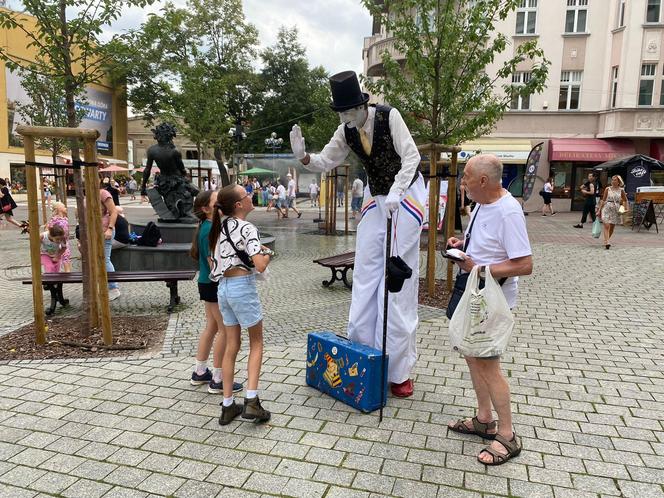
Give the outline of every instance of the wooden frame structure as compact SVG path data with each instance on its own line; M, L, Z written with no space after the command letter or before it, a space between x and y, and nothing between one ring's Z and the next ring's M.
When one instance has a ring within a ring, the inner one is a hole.
M349 231L349 207L348 203L349 183L350 166L346 164L338 166L331 171L325 174L324 179L326 187L325 190L325 208L324 229L325 235L332 235L336 234L337 213L337 183L340 178L344 178L344 235L348 235Z
M112 336L107 275L105 266L103 233L101 231L101 203L97 201L99 197L99 181L96 150L96 140L99 136L99 131L90 129L31 126L17 126L17 132L23 136L26 167L26 181L28 192L28 209L30 228L30 249L34 314L37 344L44 344L46 340L46 331L40 259L40 236L37 192L35 188L37 184L37 166L35 162L35 139L44 137L83 140L85 166L83 164L85 192L88 201L87 206L79 216L85 216L88 233L82 240L87 240L87 268L83 268L83 272L88 274L90 286L89 307L88 308L90 328L102 327L104 344L112 345ZM38 188L43 191L42 184Z
M454 235L455 228L454 221L456 206L456 194L457 164L458 154L462 149L457 146L447 146L433 143L419 146L417 150L428 154L430 162L429 171L429 223L427 257L427 272L426 281L428 295L433 295L435 288L435 256L436 252L440 182L438 178L443 176L438 173L437 165L447 164L439 159L441 153L446 152L451 154L448 182L448 193L444 224L446 240ZM446 285L447 291L451 293L453 282L453 262L448 259L447 264Z

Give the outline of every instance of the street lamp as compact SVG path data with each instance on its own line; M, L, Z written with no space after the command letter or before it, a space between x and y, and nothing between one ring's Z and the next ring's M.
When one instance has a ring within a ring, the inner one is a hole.
M283 138L277 138L276 132L272 132L269 138L264 140L265 146L272 149L272 169L274 173L275 167L275 150L280 149L283 143Z

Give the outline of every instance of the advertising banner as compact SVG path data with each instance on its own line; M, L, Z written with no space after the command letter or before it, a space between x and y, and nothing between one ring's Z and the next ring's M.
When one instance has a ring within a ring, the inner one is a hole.
M95 129L99 131L100 136L97 142L98 152L103 155L112 156L113 152L112 133L112 93L88 87L86 91L85 102L76 103L77 108L85 109L85 115L78 127ZM19 73L13 72L7 67L5 71L6 83L6 93L8 113L8 142L10 146L23 147L21 137L16 132L16 127L23 124L28 125L32 124L19 113L20 104L26 105L30 103L30 99L22 85L22 78ZM64 97L62 103L63 113L65 108Z
M437 230L441 230L444 222L445 211L448 197L447 198L448 183L447 179L440 182L439 199L438 222ZM422 227L425 231L429 229L429 183L426 188L427 196L426 194L425 211L425 217L424 222Z

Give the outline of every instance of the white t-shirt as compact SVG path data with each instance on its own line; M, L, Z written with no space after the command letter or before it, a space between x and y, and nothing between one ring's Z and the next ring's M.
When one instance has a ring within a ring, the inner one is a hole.
M291 179L288 183L288 197L296 197L296 187L295 180Z
M473 218L478 216L472 227L471 237L466 252L473 260L475 264L484 266L503 262L507 260L533 255L527 233L525 218L520 203L510 194L508 193L492 204L477 204L472 213ZM509 277L501 288L511 309L515 306L518 292L518 277Z
M363 197L363 193L364 187L363 182L358 178L356 178L353 183L352 186L352 197Z
M312 194L316 194L317 192L317 186L315 183L311 183L309 186L309 193Z
M543 188L544 192L551 193L553 192L553 187L551 183L550 182L546 182Z
M240 267L250 271L252 270L241 261L228 239L226 234L226 230L222 229L221 234L215 246L214 252L211 256L212 263L209 278L213 281L219 281L223 276L225 271L231 267ZM222 218L222 225L224 220L228 219L228 234L237 249L246 251L250 258L254 255L259 253L261 249L261 245L257 228L249 222L231 217L226 218Z
M284 186L280 184L279 184L276 190L277 193L279 198L281 199L285 199L286 197L286 190Z

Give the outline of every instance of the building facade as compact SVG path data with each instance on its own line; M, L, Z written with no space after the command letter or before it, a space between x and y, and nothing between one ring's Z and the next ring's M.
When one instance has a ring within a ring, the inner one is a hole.
M98 84L90 84L86 89L85 115L79 127L97 129L100 134L97 144L98 156L112 162L116 159L120 162L127 161L127 110L122 94L124 89L115 87L107 80L103 80ZM15 130L19 124L31 124L19 111L21 103L29 103L30 99L22 85L21 75L7 68L4 62L0 61L0 177L9 178L13 186L25 187L25 177L24 154L22 140ZM27 61L35 60L36 52L33 47L29 47L30 39L19 29L0 28L0 44L5 51L14 57ZM34 32L38 29L33 16L21 15L22 25L27 30ZM37 150L36 155L37 162L52 163L51 151ZM49 168L41 171L47 175L54 173Z
M498 31L511 36L512 44L486 71L495 72L523 40L537 39L551 65L546 89L540 94L513 100L511 107L490 135L469 146L461 144L470 156L475 149L494 153L495 144L500 144L499 153L510 172L505 184L518 197L525 161L522 154L524 147L545 142L538 172L540 182L551 174L555 181L554 204L559 209L580 209L582 202L578 187L593 166L622 156L641 153L664 161L664 0L520 0L518 9L496 26ZM381 54L386 50L398 59L393 40L376 19L371 37L365 38L363 54L365 73L369 78L382 76ZM512 83L518 85L529 78L528 65L522 65L512 76ZM664 184L664 177L655 174L652 181ZM508 155L518 159L505 158L506 146ZM533 198L532 205L541 201Z

